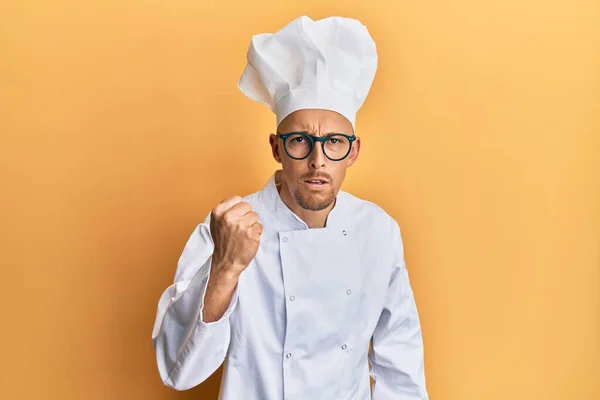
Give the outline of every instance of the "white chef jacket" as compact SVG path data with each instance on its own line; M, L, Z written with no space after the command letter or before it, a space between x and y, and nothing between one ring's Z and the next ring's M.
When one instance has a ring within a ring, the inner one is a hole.
M419 318L405 264L401 233L397 222L377 205L340 191L324 228L311 229L281 201L273 175L263 190L245 197L259 215L264 230L256 257L241 274L226 312L218 321L207 323L202 318L204 295L210 271L213 243L210 233L210 215L194 229L179 259L173 285L167 288L160 299L152 338L156 353L158 369L164 384L179 390L189 389L203 382L225 361L219 400L371 400L369 375L375 378L372 400L428 400L425 382L423 344Z

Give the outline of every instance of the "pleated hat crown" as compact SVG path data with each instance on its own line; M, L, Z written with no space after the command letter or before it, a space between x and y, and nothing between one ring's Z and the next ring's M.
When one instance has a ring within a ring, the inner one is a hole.
M348 119L355 126L356 113L363 104L371 87L377 68L377 53L375 43L364 25L358 20L341 17L330 17L315 21L305 15L295 19L275 33L264 33L253 36L247 54L247 63L237 86L248 98L267 105L275 114L277 126L288 115L297 110L304 109L322 109L336 111Z

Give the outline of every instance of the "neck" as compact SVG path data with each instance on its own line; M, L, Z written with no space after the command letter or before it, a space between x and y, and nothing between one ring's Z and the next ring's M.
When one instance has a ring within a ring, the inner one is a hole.
M295 214L306 223L309 228L322 228L326 226L327 218L330 212L335 205L336 201L335 201L325 209L316 211L307 210L299 206L293 198L284 178L282 178L278 181L276 175L276 183L278 192L284 204Z

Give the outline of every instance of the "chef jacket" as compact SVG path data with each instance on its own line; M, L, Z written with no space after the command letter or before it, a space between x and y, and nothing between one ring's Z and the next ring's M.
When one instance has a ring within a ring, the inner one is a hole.
M276 186L281 171L277 171L262 190L244 198L258 214L264 229L256 256L240 276L225 314L215 322L203 322L204 296L210 272L213 243L210 233L210 215L194 229L179 259L173 284L166 289L160 298L152 336L159 373L165 385L181 390L192 388L205 380L224 363L219 400L428 400L425 381L423 343L419 318L404 259L403 243L399 226L381 207L343 191L339 192L323 228L310 228L282 202ZM374 378L371 398L370 377Z

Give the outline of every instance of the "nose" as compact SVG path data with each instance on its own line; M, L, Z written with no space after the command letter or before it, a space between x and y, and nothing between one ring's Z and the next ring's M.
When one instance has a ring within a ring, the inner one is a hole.
M314 148L313 148L309 157L309 165L311 169L320 169L325 167L326 157L320 144L321 143L315 143Z

